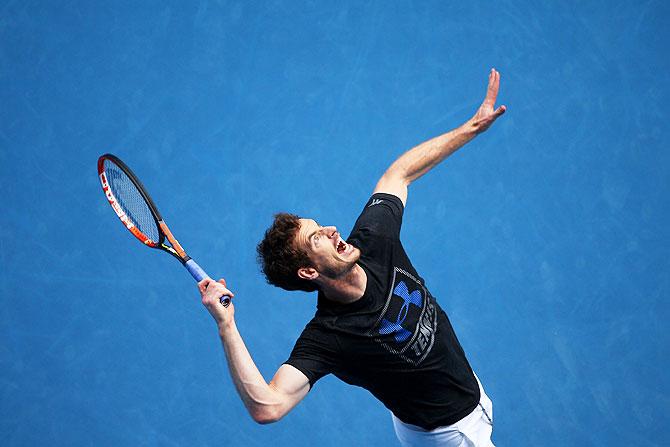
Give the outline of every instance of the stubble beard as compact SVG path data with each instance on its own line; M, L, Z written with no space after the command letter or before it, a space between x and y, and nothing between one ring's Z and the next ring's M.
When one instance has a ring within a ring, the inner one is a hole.
M352 257L350 261L333 266L328 266L324 268L322 274L327 277L334 280L340 280L345 278L348 274L352 273L357 262L360 258L360 250L356 248L357 252L356 255Z

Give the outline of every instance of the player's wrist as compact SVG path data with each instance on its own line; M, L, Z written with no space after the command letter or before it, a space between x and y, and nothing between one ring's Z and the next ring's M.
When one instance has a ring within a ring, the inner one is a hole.
M480 128L479 122L474 116L467 121L458 129L459 133L466 138L471 139L478 135L478 134L482 132Z
M227 321L221 321L217 322L218 331L221 338L225 337L229 334L234 331L236 327L234 319L233 320L232 318Z

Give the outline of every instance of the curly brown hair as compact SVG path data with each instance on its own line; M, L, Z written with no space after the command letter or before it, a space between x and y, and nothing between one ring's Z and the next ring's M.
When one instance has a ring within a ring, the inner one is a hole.
M304 267L308 267L312 264L306 253L295 246L295 239L300 227L299 216L287 213L279 213L274 216L274 222L266 231L263 239L257 246L258 260L268 283L287 290L300 290L310 292L319 289L314 282L298 277L297 270Z

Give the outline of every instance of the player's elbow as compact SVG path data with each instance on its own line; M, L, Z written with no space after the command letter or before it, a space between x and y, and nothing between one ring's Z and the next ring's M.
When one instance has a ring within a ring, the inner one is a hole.
M253 410L250 413L254 421L259 424L264 425L270 424L278 421L284 416L278 410L277 408L271 407L264 407Z
M278 421L279 419L276 418L271 416L263 415L252 415L254 421L259 424L262 425L267 425Z

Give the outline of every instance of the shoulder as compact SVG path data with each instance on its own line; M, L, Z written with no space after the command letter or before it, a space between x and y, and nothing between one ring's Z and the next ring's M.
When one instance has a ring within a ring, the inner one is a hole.
M396 195L384 192L375 192L369 199L366 205L366 208L371 208L377 206L384 207L395 213L402 215L404 210L404 206L403 202L400 197Z
M354 226L350 237L368 233L397 238L399 235L403 217L404 207L400 198L392 194L386 193L374 193L366 203Z

